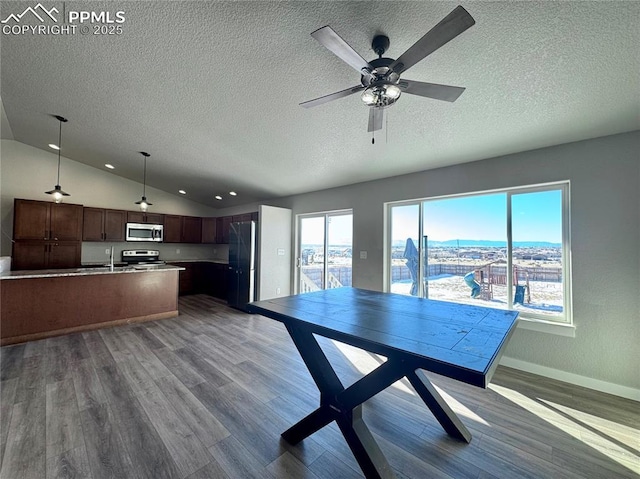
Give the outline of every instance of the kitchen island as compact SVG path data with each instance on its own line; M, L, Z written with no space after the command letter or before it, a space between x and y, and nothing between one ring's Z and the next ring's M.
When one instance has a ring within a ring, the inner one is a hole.
M54 270L16 271L0 273L0 345L10 344L115 325L174 317L178 315L178 274L183 268L171 265L155 265L153 266L100 267Z

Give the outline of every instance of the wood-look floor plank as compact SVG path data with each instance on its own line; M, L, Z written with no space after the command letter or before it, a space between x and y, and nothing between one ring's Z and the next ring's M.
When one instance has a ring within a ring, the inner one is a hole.
M322 455L309 465L309 469L315 473L319 478L350 479L361 479L364 477L361 472L355 470L329 451L325 451Z
M166 376L171 374L170 370L164 365L142 339L131 331L124 328L120 333L121 340L125 343L129 353L135 355L135 359L139 362L153 379L155 379Z
M7 437L14 401L16 391L19 379L19 377L15 377L0 382L0 466L1 468L2 458Z
M112 367L104 367L97 371L111 407L111 418L118 431L126 449L133 452L130 456L133 467L133 471L141 477L152 477L157 479L178 477L179 475L176 465L154 427L153 427L133 391L116 368Z
M46 479L93 479L85 447L84 446L69 450L57 456L48 458L46 464Z
M175 350L175 354L206 380L210 384L214 386L220 386L231 383L233 381L218 369L215 364L202 357L197 351L189 347Z
M170 402L175 408L182 421L187 424L200 440L204 446L210 447L231 434L226 428L193 394L179 379L174 376L169 376L155 380L160 389Z
M190 475L184 479L236 479L229 476L213 457L212 457L210 462L197 471Z
M0 359L0 382L20 375L21 371L25 346L24 344L19 344L17 345L7 346L0 348L1 352Z
M98 405L106 403L107 401L104 391L94 368L92 359L87 359L79 362L77 368L74 369L72 376L79 410L81 410Z
M40 380L30 388L30 394L21 402L14 404L11 417L2 465L0 472L0 477L13 479L26 478L37 478L44 477L46 473L46 445L45 441L46 425L46 401L45 382Z
M189 388L205 381L205 379L192 368L190 364L185 361L168 348L165 347L154 350L154 353L158 358L169 370L173 375L177 377Z
M185 477L195 472L209 463L210 457L206 449L191 429L181 419L165 396L158 390L156 391L138 395L138 399L174 461L181 477Z
M132 463L129 454L117 428L109 404L99 404L80 411L85 439L87 455L93 479L101 479L135 477ZM131 454L137 454L137 450L131 450ZM139 474L137 477L142 478Z
M253 450L247 447L232 435L209 448L211 454L227 474L230 478L255 479L267 479L271 475L265 470L265 466L253 454Z
M149 331L165 345L168 349L173 350L184 347L188 344L176 335L168 328L163 323L168 320L163 320L161 321L157 321L145 327Z
M294 477L301 479L319 479L317 475L289 452L285 452L266 467L266 469L275 479L286 479Z
M74 384L70 377L62 381L47 384L46 389L46 458L58 456L69 450L84 447L84 441L81 422L77 406Z
M90 358L95 368L97 368L114 365L115 361L109 349L105 343L99 331L89 331L82 334L84 340L90 355Z

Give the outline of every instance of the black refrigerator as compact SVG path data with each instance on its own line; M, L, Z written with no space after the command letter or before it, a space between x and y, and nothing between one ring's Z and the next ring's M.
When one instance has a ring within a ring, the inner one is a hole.
M256 264L256 224L253 220L244 222L231 222L229 229L229 259L228 282L228 302L229 306L246 311L247 304L255 300Z

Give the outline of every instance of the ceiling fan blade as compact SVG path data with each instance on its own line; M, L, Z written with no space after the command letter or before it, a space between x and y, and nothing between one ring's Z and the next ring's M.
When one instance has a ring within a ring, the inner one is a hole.
M453 102L465 91L465 87L460 87L430 83L407 80L401 80L398 84L404 93L416 95L444 101Z
M324 96L301 103L299 105L305 108L309 108L323 104L337 99L345 97L363 90L365 87L361 85L358 85L353 87Z
M372 71L371 65L365 60L329 26L325 26L311 33L311 36L323 45L341 59L362 74Z
M475 24L475 20L462 6L458 6L448 15L398 58L390 67L394 72L399 74L405 71L448 42Z
M384 112L383 108L370 107L368 127L368 132L372 132L376 131L381 130L383 126Z

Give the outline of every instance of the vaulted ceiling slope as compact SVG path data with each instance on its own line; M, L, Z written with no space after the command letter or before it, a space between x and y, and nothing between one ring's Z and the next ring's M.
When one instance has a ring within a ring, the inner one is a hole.
M458 5L454 2L262 2L42 2L45 8L88 10L125 13L120 35L93 35L96 25L78 24L75 35L3 34L1 48L1 96L10 128L2 129L18 141L44 149L57 138L58 122L49 115L58 114L70 119L64 129L64 156L102 169L105 162L115 165L114 174L140 181L141 172L140 150L150 151L147 184L175 194L182 187L191 199L217 208L364 181L638 129L640 105L640 1L593 2L467 2L463 4L477 23L405 73L412 80L467 87L455 104L405 94L388 110L383 130L376 133L375 145L367 128L368 110L357 94L310 109L301 108L298 103L359 84L359 75L309 35L327 24L367 60L375 59L370 40L378 33L386 34L392 43L385 56L397 58ZM7 16L20 13L37 2L2 2L0 13L6 25L17 23ZM214 194L236 190L238 197L215 201ZM22 24L40 22L24 15Z

